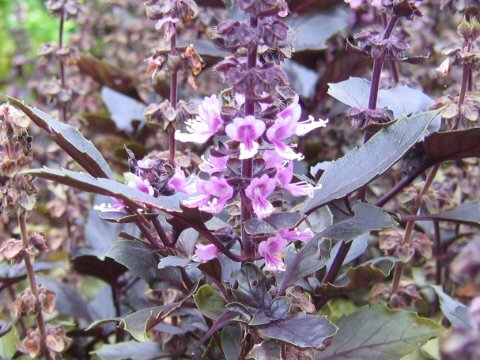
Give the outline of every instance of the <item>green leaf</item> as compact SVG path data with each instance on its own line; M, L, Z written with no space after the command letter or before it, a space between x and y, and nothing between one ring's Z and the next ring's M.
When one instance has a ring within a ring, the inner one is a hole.
M171 358L171 354L161 348L159 344L155 343L140 343L132 341L128 341L112 345L104 345L99 349L90 353L97 355L103 360L125 360L129 359L142 360L153 360L165 358Z
M8 359L12 359L14 354L17 352L17 343L21 340L18 334L15 326L12 326L10 330L4 335L0 337L0 357Z
M134 209L139 207L138 203L143 203L155 208L166 211L180 211L180 202L185 196L178 193L172 196L166 196L154 197L139 190L111 179L97 178L91 176L85 173L62 169L59 170L46 168L24 171L24 173L50 180L76 188L80 190L113 197L123 200L129 206Z
M428 319L419 317L416 313L400 310L392 310L380 305L366 307L339 320L338 325L339 329L337 334L333 337L332 342L324 351L316 353L316 360L397 360L419 348L431 338L438 336L443 328L438 324Z
M468 329L472 328L470 321L469 312L468 307L461 303L457 301L451 297L443 291L441 286L436 286L432 285L432 287L435 291L440 301L440 306L441 310L444 315L449 321L453 327L458 328L464 328Z
M207 317L213 320L217 320L225 311L225 307L226 303L222 296L219 293L213 286L207 284L202 286L198 289L197 293L193 295L194 300L197 307L200 312Z
M389 89L383 89L379 90L377 106L379 109L387 108L393 112L395 119L412 114L416 114L428 110L434 101L422 91L410 88L404 85L400 85ZM355 107L363 110L368 108L370 89L371 85L370 81L361 78L351 77L349 79L338 83L330 83L329 86L328 94L350 107Z
M235 324L224 327L221 332L221 339L222 349L226 360L237 360L239 356L241 350L242 332L238 324Z
M315 191L314 197L307 202L303 212L310 212L333 200L342 198L365 185L392 167L424 134L428 126L437 115L439 111L434 111L401 118L389 126L380 130L365 144L348 152L345 156L336 161L331 163L318 182L323 188Z
M152 328L159 322L181 306L181 303L172 303L162 306L142 309L131 314L120 320L120 325L124 330L128 332L139 342L149 342L148 331Z
M427 359L434 360L440 360L440 351L439 340L438 338L434 338L429 341L424 345L421 347L420 351Z
M95 146L81 134L78 130L67 124L60 122L41 110L30 106L19 100L14 98L8 98L13 105L21 110L38 126L47 132L52 139L69 155L83 167L87 172L93 176L101 178L113 178L112 172L109 166L101 154Z
M259 328L260 335L265 338L270 338L286 342L301 348L323 348L326 344L323 342L334 335L338 328L325 317L318 316L301 313L290 316L284 319Z
M121 239L116 241L108 251L105 256L111 258L126 267L133 273L149 283L161 280L173 286L177 287L181 287L181 276L178 268L158 269L158 258L151 249L144 244L138 241L125 240Z

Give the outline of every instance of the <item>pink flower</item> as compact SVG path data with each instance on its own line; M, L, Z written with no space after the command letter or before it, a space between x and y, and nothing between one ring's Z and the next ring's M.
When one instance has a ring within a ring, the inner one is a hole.
M259 253L265 260L265 270L274 272L286 270L281 251L283 251L288 244L288 241L279 236L273 236L275 237L270 237L265 241L261 242L258 247Z
M294 152L289 145L284 144L283 141L292 137L295 133L297 123L301 115L301 108L298 102L298 97L296 97L294 101L287 107L278 114L274 123L267 131L266 135L268 139L274 146L279 155L288 160L301 159L303 156Z
M235 118L232 123L228 124L225 129L226 134L232 139L240 142L240 154L239 159L248 159L253 157L258 151L259 145L256 141L265 131L265 124L263 121L255 119L255 117L250 115L243 118Z
M306 230L301 231L296 228L294 230L284 229L280 229L279 232L279 236L288 241L294 241L298 240L304 242L309 240L313 238L315 236L314 235L313 231L309 228L305 229Z
M274 210L273 205L266 199L275 189L275 180L268 177L269 176L265 174L258 178L253 178L250 184L245 190L246 195L252 202L253 209L256 215L261 219L266 217L270 215Z
M309 197L313 197L314 190L319 188L321 186L314 187L310 184L305 181L300 181L295 183L291 183L293 176L293 162L290 162L287 166L277 169L276 178L281 187L288 191L294 196L298 197L307 195Z
M299 100L298 96L296 96L292 103L278 114L273 125L271 125L266 134L267 138L274 146L279 155L288 160L301 160L304 156L294 152L290 145L286 145L283 141L288 139L295 135L302 136L317 128L326 126L326 121L324 120L315 121L311 115L306 121L299 121L301 114L301 108L298 102Z
M178 141L183 142L205 143L207 141L220 130L223 125L223 121L221 117L221 106L215 94L205 98L199 108L199 113L197 117L186 121L187 133L183 133L178 130L175 133L175 137Z
M295 132L296 136L303 136L312 131L318 128L322 127L326 127L327 123L328 123L328 119L326 120L320 119L317 121L314 120L313 116L310 115L307 120L302 121L298 122Z
M202 157L203 163L199 165L200 170L207 173L211 175L217 172L221 172L227 168L227 162L229 158L229 156L224 156L218 157L210 155L208 159L208 161L203 155Z
M198 262L203 262L211 260L217 257L219 253L218 249L215 245L211 244L206 245L200 244L196 244L195 256L195 260L200 261Z
M130 187L135 188L139 190L152 196L154 195L154 190L151 185L149 181L147 179L143 179L136 175L132 173L125 173L124 176L127 181L127 185Z
M197 179L196 186L197 186L197 190L200 194L184 201L183 204L187 207L194 208L198 208L203 211L211 213L218 213L223 210L227 202L233 195L233 189L224 178L212 177L207 181Z
M125 209L126 207L122 199L112 198L114 202L113 204L109 203L108 204L104 203L97 205L94 206L94 210L97 210L101 212L119 212L126 213Z
M277 169L283 167L283 165L285 161L275 150L265 150L263 153L262 157L265 162L265 168L268 169Z
M185 193L189 195L194 193L196 190L195 181L193 177L186 178L185 174L181 168L177 166L175 170L175 173L171 179L167 182L169 186L177 191Z
M140 177L132 173L125 173L124 176L127 181L127 185L130 187L135 188L139 190L152 196L154 195L154 190L150 184L148 180L140 178ZM93 209L103 212L124 212L126 213L125 209L126 207L123 200L117 198L113 198L114 202L113 204L109 203L107 204L103 203L99 205L95 205Z

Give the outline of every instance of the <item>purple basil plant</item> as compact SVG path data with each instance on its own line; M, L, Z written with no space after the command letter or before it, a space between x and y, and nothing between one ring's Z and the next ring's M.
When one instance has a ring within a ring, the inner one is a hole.
M366 0L331 1L261 0L147 0L142 6L133 0L85 3L75 0L50 0L47 7L59 20L59 42L42 47L40 64L26 91L34 90L36 107L11 97L0 108L0 221L1 257L1 287L12 299L12 318L0 327L1 346L0 357L58 359L304 359L333 360L356 359L480 359L479 213L480 97L476 89L480 5L476 1ZM19 94L25 62L18 62L11 93ZM310 82L315 79L314 94L308 94L299 86ZM72 31L66 30L71 19L76 21Z

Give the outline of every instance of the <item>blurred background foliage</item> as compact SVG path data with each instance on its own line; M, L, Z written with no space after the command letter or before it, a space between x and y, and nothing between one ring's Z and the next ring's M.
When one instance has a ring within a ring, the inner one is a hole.
M0 0L0 94L6 91L10 69L15 51L15 46L20 45L14 43L12 32L18 28L19 22L22 22L28 38L28 44L29 48L26 55L30 57L37 57L42 44L56 41L58 37L58 20L54 19L48 12L45 5L45 1L41 0ZM75 30L75 23L68 21L66 27L66 37ZM17 10L19 5L25 8L25 15L19 19ZM33 69L27 67L25 70L30 73Z

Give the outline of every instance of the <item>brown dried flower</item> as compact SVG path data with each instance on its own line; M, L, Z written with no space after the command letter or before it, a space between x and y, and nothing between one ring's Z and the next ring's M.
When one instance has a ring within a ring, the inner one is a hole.
M11 238L3 242L0 248L0 254L5 258L11 261L12 264L20 263L23 259L23 256L25 252L25 248L22 240Z
M15 314L17 317L37 315L39 308L38 304L37 299L32 292L30 288L27 288L22 294L17 297L13 305Z

